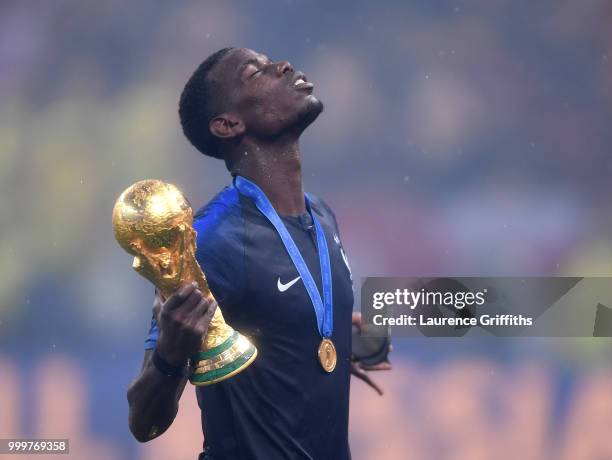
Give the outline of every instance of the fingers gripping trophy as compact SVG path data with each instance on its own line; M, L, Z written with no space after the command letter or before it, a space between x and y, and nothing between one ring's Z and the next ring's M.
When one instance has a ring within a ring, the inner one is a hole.
M181 283L194 281L205 296L212 297L206 278L195 257L196 233L193 227L193 213L190 204L180 190L173 185L156 180L145 180L136 183L126 189L118 198L113 209L113 224L115 236L121 247L134 256L133 267L139 274L151 281L165 298L169 297ZM196 386L209 385L231 377L249 366L256 358L257 350L249 340L225 323L220 308L216 308L206 335L202 339L200 351L190 359L190 382Z

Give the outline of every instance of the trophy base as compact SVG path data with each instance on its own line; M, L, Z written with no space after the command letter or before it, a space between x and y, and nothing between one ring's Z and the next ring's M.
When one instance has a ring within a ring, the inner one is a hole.
M245 369L254 361L257 355L257 350L251 342L238 332L234 331L232 335L223 343L209 350L201 351L192 358L195 368L189 378L190 383L196 386L204 386L216 383L231 377Z

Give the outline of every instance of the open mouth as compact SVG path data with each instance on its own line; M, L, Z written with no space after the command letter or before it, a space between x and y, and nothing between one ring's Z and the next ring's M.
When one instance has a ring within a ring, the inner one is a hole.
M294 81L293 83L293 87L298 90L304 90L311 91L314 87L313 83L307 81L305 76L304 75L300 73Z

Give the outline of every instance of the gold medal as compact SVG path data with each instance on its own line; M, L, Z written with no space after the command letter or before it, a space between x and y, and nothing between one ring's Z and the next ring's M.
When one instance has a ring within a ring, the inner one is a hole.
M332 341L328 338L323 338L318 349L318 357L321 365L326 372L331 373L335 368L337 361L337 356L335 347Z

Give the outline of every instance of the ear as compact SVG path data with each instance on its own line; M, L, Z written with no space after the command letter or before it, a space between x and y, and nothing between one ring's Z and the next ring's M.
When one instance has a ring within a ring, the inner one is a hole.
M245 130L244 122L234 114L224 113L212 119L209 124L209 129L212 134L220 138L227 139L239 136L243 134Z

